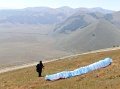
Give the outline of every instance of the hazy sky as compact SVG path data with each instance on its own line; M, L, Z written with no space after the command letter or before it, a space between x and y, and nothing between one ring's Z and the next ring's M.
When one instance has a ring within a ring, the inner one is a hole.
M29 7L34 7L45 6L49 7L56 8L64 6L68 6L74 8L83 7L90 8L97 7L101 7L105 9L118 10L116 11L120 10L120 0L0 0L0 9L19 9Z

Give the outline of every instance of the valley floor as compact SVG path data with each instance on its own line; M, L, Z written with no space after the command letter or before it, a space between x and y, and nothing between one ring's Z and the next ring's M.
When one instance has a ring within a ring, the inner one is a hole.
M69 58L73 58L77 56L82 55L94 53L107 51L116 50L120 49L120 47L115 47L117 48L110 48L98 50L84 53L78 54L76 54L68 56L63 57L50 60L44 61L42 62L45 63L50 62L62 59ZM30 63L17 66L14 66L2 68L0 69L0 73L2 73L10 71L24 68L34 66L39 62L33 62L35 63Z

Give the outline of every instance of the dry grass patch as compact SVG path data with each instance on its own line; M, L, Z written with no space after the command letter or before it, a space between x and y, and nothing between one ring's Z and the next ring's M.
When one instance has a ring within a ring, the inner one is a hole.
M0 89L119 89L120 87L120 50L116 50L114 51L102 52L98 53L88 54L75 57L75 60L74 57L70 59L65 59L52 62L47 63L43 64L45 65L45 68L42 73L43 77L36 77L38 76L35 69L35 66L27 68L25 68L13 71L0 74ZM73 70L80 67L85 66L100 60L105 58L108 57L109 57L113 59L113 63L109 66L105 68L100 69L78 76L66 79L62 79L57 81L46 81L45 79L45 75L47 75L63 71L66 71Z

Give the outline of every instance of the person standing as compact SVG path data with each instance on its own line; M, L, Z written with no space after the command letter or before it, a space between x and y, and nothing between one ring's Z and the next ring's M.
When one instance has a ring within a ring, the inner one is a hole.
M38 73L38 77L41 77L42 70L44 66L43 65L42 61L40 61L36 66L36 70Z

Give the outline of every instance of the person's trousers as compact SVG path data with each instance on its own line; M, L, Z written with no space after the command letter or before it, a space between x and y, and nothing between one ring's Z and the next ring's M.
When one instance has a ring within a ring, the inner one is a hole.
M42 70L41 69L38 73L39 77L41 77Z

